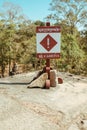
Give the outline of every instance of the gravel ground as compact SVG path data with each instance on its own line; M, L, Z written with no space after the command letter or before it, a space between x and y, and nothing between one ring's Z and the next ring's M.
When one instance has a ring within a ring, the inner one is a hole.
M87 130L87 77L79 76L72 75L67 73L59 73L58 71L58 77L62 77L63 79L63 84L59 84L55 87L54 88L46 89L37 88L29 89L27 88L28 84L33 78L37 73L38 72L34 72L30 73L20 74L10 77L2 78L0 78L0 130Z

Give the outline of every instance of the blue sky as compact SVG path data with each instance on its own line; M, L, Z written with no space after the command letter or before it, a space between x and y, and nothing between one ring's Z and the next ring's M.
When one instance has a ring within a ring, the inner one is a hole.
M0 0L0 8L4 2L10 2L14 3L18 5L23 9L23 13L27 16L28 16L29 19L35 21L35 20L39 20L44 21L44 19L47 15L51 13L51 11L49 11L50 5L49 5L51 2L51 0Z

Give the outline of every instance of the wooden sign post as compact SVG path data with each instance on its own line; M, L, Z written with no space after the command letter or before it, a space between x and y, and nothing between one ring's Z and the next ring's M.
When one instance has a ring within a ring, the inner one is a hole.
M37 58L42 59L46 59L46 71L48 74L48 80L46 82L46 88L50 88L50 59L55 59L60 58L60 32L61 30L59 26L50 26L50 23L48 22L47 21L46 26L40 26L36 28L36 31L37 35L36 33L37 39Z

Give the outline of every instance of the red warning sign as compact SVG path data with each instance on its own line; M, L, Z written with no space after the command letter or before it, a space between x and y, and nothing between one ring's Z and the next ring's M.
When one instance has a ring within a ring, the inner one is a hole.
M49 34L39 43L48 51L50 51L57 43Z
M44 59L49 58L49 59L52 58L59 58L60 56L60 27L58 26L47 26L43 27L45 26L40 27L42 26L36 28L36 33L37 47L37 58L43 59L44 57Z

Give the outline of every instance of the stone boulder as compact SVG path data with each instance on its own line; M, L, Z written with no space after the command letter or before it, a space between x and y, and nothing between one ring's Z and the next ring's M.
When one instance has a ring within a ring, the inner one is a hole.
M52 87L56 87L58 82L57 77L57 71L55 70L50 70L50 86Z
M29 84L28 88L32 88L37 87L41 88L45 87L46 80L48 79L48 74L46 73L41 74L37 79L36 79Z
M63 83L63 79L59 77L58 78L58 84L62 84Z

